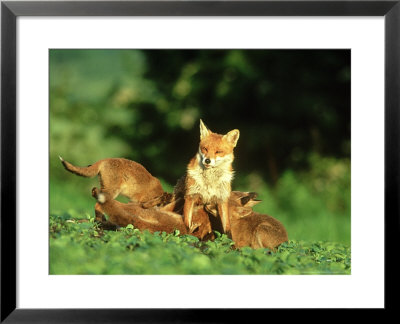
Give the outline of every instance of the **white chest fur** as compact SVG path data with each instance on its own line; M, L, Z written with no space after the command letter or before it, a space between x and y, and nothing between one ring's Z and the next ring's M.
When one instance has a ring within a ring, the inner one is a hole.
M207 169L203 168L200 165L194 169L187 170L189 176L194 180L195 184L189 187L186 193L191 194L201 194L205 203L214 202L225 201L229 198L231 191L231 182L233 178L233 171L230 170L230 165L226 165Z

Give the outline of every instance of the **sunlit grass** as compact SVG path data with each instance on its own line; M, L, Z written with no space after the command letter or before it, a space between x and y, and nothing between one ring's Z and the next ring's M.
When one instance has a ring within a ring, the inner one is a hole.
M141 232L131 226L115 231L102 231L90 217L84 223L76 221L72 215L64 214L60 216L54 215L50 217L50 274L351 274L351 254L349 245L325 241L306 241L290 240L282 244L277 251L270 251L266 249L259 249L255 250L248 247L237 249L233 248L233 242L224 235L218 235L215 241L200 242L197 238L189 235L180 236L176 233L166 234L165 232L151 234L147 231Z

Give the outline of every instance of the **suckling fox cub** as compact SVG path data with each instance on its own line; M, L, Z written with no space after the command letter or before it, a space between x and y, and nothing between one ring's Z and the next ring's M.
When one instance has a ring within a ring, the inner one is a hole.
M140 204L132 202L130 203L122 203L116 200L113 200L108 193L100 192L95 186L92 190L92 195L97 201L95 208L96 212L96 220L111 227L112 225L121 226L125 226L131 224L140 230L147 230L153 233L157 231L170 233L177 229L183 234L187 234L187 230L183 223L182 216L173 212L163 211L162 209L156 208L145 209ZM103 216L105 214L109 216L109 220L107 222Z
M131 223L135 228L142 230L147 230L153 233L157 231L170 233L177 229L183 234L190 234L202 240L210 239L214 238L211 228L208 214L201 205L195 208L194 217L194 223L191 229L186 228L184 224L182 215L172 211L168 205L152 208L143 208L141 204L135 203L122 203L116 200L111 199L109 195L99 191L95 186L92 190L92 195L97 201L95 209L96 220L101 223L104 229L114 229L120 226L124 227ZM172 201L174 205L181 205L181 201ZM108 214L108 220L103 216ZM203 212L199 212L200 208Z
M109 158L101 160L87 167L81 167L75 166L59 157L66 170L83 177L90 177L99 176L100 183L102 192L108 195L113 199L120 194L128 198L133 202L142 203L147 202L157 197L165 195L163 189L159 180L151 175L141 164L133 161L121 158Z
M231 183L234 173L232 167L232 163L234 159L233 150L237 143L239 136L239 130L235 129L224 135L217 134L208 129L200 119L200 144L197 154L192 158L187 167L187 171L185 176L179 180L174 190L174 195L185 199L183 211L185 225L191 229L192 223L193 211L195 204L201 203L206 204L217 204L218 213L225 233L230 233L230 220L228 202L231 192Z
M233 245L237 248L248 246L254 249L263 248L267 248L273 251L282 243L288 241L288 235L286 230L282 223L269 215L257 213L251 208L262 201L255 199L258 195L253 192L246 192L232 191L229 201L229 207L231 214L231 230L232 240L236 243ZM207 212L211 215L216 215L215 207L211 205L212 206L206 206Z

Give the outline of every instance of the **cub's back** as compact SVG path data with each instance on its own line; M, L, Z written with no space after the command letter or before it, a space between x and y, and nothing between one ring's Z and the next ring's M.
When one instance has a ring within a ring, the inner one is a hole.
M159 180L151 175L144 166L134 161L121 158L110 158L102 160L100 175L101 181L104 186L117 186L121 188L121 194L130 198L135 201L142 202L150 200L163 194L164 191Z

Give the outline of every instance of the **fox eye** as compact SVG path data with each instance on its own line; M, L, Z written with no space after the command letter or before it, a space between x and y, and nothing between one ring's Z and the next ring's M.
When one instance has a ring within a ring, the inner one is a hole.
M216 154L222 154L224 152L222 151L216 151Z
M206 147L202 147L202 149L203 151L208 152L208 149Z

